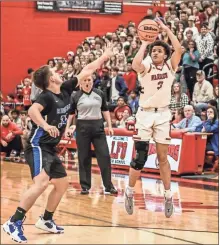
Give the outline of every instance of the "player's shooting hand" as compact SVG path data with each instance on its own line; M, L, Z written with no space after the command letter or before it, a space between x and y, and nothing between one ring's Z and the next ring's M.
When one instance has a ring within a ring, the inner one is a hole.
M162 22L160 18L155 18L155 20L159 26L160 26L162 30L166 31L169 30L168 26L167 26Z
M141 39L142 45L147 46L151 44L153 42L142 40Z
M114 54L113 52L113 48L114 46L112 42L111 44L110 40L107 44L105 51L103 54L104 55L109 57L107 58L111 58Z
M49 133L50 136L55 138L59 136L60 134L59 130L54 126L49 125L45 125L47 126L44 126L44 130Z

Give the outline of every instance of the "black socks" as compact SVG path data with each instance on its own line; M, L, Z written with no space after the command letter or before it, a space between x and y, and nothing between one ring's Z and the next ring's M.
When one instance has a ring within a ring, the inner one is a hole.
M18 207L14 215L12 216L11 221L14 222L18 221L19 220L23 220L25 216L26 212L25 210L19 207Z
M46 210L45 211L43 218L45 220L52 220L54 212L50 212Z

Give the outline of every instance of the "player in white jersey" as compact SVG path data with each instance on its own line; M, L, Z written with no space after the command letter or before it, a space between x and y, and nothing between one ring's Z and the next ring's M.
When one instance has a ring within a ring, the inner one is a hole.
M166 31L171 41L174 51L170 59L171 50L169 46L165 43L161 41L156 41L149 46L149 54L152 61L147 60L143 62L144 54L148 45L151 43L143 41L141 46L133 61L132 66L135 71L140 74L140 80L142 88L142 92L140 96L139 107L136 117L136 127L139 133L134 137L135 143L136 157L132 160L129 175L129 184L125 191L125 208L128 214L133 214L133 190L137 179L138 179L148 157L149 141L152 136L156 143L157 155L159 163L160 175L163 182L165 191L164 195L165 199L165 216L170 217L173 212L173 204L171 190L170 191L171 173L170 166L167 157L170 140L170 127L171 113L168 106L169 106L171 97L171 87L174 79L174 75L181 58L181 46L177 38L167 26L158 18L157 22L164 31Z

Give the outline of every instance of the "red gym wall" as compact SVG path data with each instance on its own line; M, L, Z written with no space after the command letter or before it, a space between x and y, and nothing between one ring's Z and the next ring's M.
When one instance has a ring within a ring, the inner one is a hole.
M27 68L31 67L35 69L41 65L45 64L48 59L55 56L66 56L67 51L72 50L74 51L77 45L83 41L86 37L98 34L104 35L107 32L111 32L115 30L119 24L127 24L129 20L131 20L138 23L142 17L146 14L147 7L141 6L123 6L123 15L94 15L80 14L64 13L38 12L36 9L36 2L3 2L1 4L1 77L1 89L4 95L10 92L14 92L15 87L26 74ZM68 17L91 18L91 32L68 32ZM165 9L160 9L161 13L165 11ZM154 11L158 8L154 7Z

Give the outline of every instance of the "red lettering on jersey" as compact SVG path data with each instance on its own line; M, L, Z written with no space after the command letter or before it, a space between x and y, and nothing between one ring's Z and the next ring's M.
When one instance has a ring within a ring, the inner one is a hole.
M162 73L164 74L151 75L151 79L152 81L157 80L164 79L168 78L168 74L166 73Z

